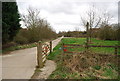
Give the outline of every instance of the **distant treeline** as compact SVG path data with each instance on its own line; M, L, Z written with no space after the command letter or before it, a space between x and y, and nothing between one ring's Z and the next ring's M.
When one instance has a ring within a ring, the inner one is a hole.
M90 38L90 34L92 38L98 38L102 40L120 40L120 29L118 25L119 24L114 24L112 25L101 25L101 27L97 28L93 28L89 30L89 36ZM86 31L70 31L66 32L60 32L59 31L58 36L73 37L86 37L87 35Z
M45 40L49 40L53 38L56 38L57 36L56 32L53 31L52 28L46 25L47 26L42 26L38 27L30 28L21 29L18 34L14 37L14 40L16 43L23 44L36 42L41 40L41 41Z
M67 31L69 32L62 31L64 32L59 32L58 35L58 37L64 36L65 37L86 37L86 32L84 31Z

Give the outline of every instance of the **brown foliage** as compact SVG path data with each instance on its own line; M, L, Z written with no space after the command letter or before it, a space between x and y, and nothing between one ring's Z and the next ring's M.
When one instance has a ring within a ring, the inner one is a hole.
M108 63L114 63L114 65L117 61L117 60L115 55L111 55L97 54L88 52L84 52L84 53L75 54L70 56L70 58L67 57L66 59L65 57L64 64L72 70L75 71L79 72L83 72L83 71L88 69L93 66L97 65L104 66Z
M41 12L39 10L31 8L28 9L28 14L26 15L22 15L22 20L27 28L25 29L21 29L14 39L14 41L21 44L27 43L38 42L36 41L47 39L56 38L56 36L57 36L55 31L53 31L53 30L49 23L45 20L40 18L39 13Z

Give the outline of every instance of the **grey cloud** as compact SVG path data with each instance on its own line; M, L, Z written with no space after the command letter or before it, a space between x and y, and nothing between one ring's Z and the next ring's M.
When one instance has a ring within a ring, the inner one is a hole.
M61 2L59 3L55 4L57 3L50 4L46 6L44 6L40 9L43 9L49 12L50 13L56 14L59 13L72 14L74 14L73 9L73 5L69 3L65 2Z
M80 25L80 23L72 22L61 22L57 23L54 24L58 25L71 25L76 26Z
M55 25L53 25L55 29L56 27L56 26L61 25L62 28L62 24L63 25L67 25L65 26L69 25L67 26L72 25L73 27L78 26L79 26L80 23L75 21L76 19L80 19L81 18L76 18L76 15L79 15L83 12L79 13L79 10L81 10L81 9L77 9L75 8L80 8L80 6L88 5L92 6L93 4L97 7L95 8L100 8L102 10L106 9L107 10L108 8L108 12L109 10L112 15L113 15L114 19L116 19L118 14L117 11L116 7L116 3L106 2L81 2L78 0L55 0L54 2L50 2L50 3L47 2L43 4L43 3L39 1L38 5L35 4L36 9L37 8L45 11L48 12L49 15L52 15L52 19L50 19L55 21L51 22ZM66 18L65 19L62 17L61 16L60 22L54 20L57 20L57 18L53 17L57 15L59 16L60 13L64 13L64 17L66 14ZM30 7L27 5L31 3L25 3L21 4L23 3L19 4L19 5L21 8L21 10L25 8L26 8L26 6ZM75 18L73 19L69 20L71 19L67 17ZM59 26L58 29L56 29L58 32L59 28ZM61 27L61 30L65 28L63 27L62 29ZM77 13L76 10L78 10L78 11ZM67 28L66 30L68 30ZM71 16L68 16L69 15Z

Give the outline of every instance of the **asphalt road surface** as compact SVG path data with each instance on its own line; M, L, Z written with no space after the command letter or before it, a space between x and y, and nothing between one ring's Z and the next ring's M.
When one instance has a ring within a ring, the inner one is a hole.
M30 79L34 72L35 68L37 64L37 59L36 61L37 55L37 47L32 47L34 48L29 48L21 50L14 51L7 55L1 56L0 57L2 57L2 61L1 63L0 61L0 65L1 65L2 62L2 65L2 67L1 66L0 68L0 69L2 68L2 75L2 79ZM52 41L52 48L54 48L60 41L63 37L61 37L57 39Z

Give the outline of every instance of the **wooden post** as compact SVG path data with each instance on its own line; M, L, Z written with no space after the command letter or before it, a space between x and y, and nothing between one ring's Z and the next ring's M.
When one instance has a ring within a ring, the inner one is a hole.
M52 41L50 41L50 53L52 53Z
M117 47L115 47L115 53L117 56Z
M42 56L42 43L43 42L39 41L37 47L37 58L38 68L42 68L43 66L43 64L42 59L43 61Z
M64 53L65 55L64 48L64 43L62 43L62 48L63 52L62 55L63 53L62 57L62 61L64 61Z
M87 35L86 42L86 48L88 49L89 37L89 31L88 33L89 27L89 23L87 21L86 28Z

